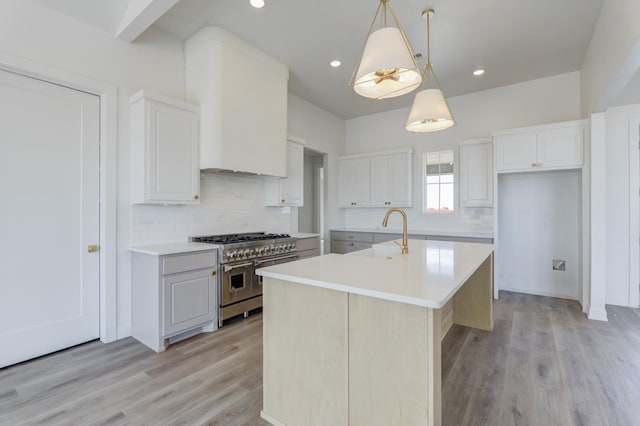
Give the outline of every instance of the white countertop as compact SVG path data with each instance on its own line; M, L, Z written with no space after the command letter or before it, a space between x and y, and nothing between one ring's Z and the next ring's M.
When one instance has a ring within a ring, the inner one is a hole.
M451 242L428 240L409 240L409 254L405 255L400 254L399 249L392 241L375 245L371 248L346 255L330 254L264 268L257 271L258 275L324 288L432 308L442 308L448 301L493 251L494 245L488 244Z
M302 239L318 237L320 236L320 234L314 233L309 233L291 232L293 233L289 233L293 238Z
M419 229L409 229L407 234L420 235L446 236L459 237L494 238L493 231L466 230L456 229L435 229L431 230ZM385 228L381 227L379 228L332 228L331 231L350 232L388 233L398 234L402 234L402 228Z
M163 255L184 253L211 250L216 249L209 244L185 242L183 243L174 243L150 245L128 247L128 250L132 252L158 256Z

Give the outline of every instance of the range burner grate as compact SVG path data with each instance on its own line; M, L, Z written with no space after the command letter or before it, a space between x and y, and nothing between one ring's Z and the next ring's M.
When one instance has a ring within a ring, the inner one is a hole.
M269 240L287 238L291 238L289 234L257 233L249 233L245 234L231 234L212 236L194 237L191 241L212 244L230 244L246 242Z

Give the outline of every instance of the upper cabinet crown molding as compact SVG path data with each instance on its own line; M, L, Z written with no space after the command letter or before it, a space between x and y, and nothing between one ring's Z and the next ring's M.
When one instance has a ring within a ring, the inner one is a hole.
M286 66L230 33L217 27L205 27L186 42L186 78L187 98L201 105L201 127L200 168L204 170L229 170L281 177L287 176L287 92L289 70Z
M130 126L131 142L131 202L151 204L200 204L199 144L199 121L198 117L199 107L185 102L147 91L141 91L130 98L131 122Z
M584 141L586 137L587 120L578 120L567 122L494 132L496 172L512 172L579 168L583 166Z

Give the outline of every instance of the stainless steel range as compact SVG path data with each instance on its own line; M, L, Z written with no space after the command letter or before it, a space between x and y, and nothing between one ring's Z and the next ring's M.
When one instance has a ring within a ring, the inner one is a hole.
M225 320L240 314L247 316L250 311L262 307L262 277L255 275L255 270L259 268L292 261L298 257L296 253L296 239L287 234L270 234L262 232L191 237L189 241L211 244L218 249L218 258L219 262L218 279L219 327L223 326Z

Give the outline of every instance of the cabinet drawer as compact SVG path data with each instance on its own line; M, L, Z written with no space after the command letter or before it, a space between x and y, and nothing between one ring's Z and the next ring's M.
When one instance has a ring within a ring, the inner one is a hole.
M363 242L374 242L374 234L367 232L357 232L335 231L331 231L331 239L334 240L352 241Z
M299 252L307 250L319 249L319 238L317 237L312 237L314 238L310 238L298 239L296 243L296 250Z
M380 243L395 240L402 240L403 235L399 233L388 234L390 233L374 233L374 243ZM425 236L423 235L412 234L408 234L408 239L419 240L425 240Z
M376 233L375 235L374 233L374 241L375 243L379 243L389 241L400 239L402 239L403 235L401 234L380 233Z
M298 253L298 259L302 259L319 256L320 254L319 249L315 249L300 251Z
M355 242L343 241L332 241L331 248L332 253L343 254L366 249L371 248L372 244L370 243Z
M216 251L214 250L209 251L169 256L164 256L162 260L162 274L164 275L212 267L216 265Z

